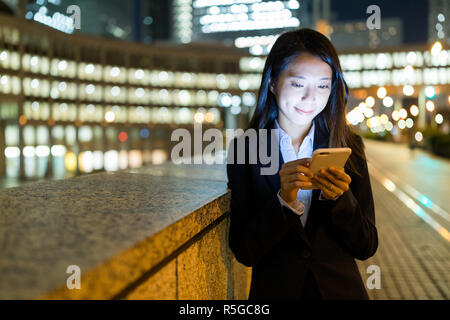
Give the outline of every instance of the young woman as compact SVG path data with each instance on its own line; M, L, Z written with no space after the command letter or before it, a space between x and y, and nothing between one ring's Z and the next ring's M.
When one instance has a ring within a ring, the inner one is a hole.
M252 266L252 278L249 299L369 299L364 284L354 259L365 260L375 254L378 246L373 199L362 139L352 131L346 122L345 114L348 92L336 51L330 41L323 35L311 29L300 29L282 34L276 41L267 58L264 69L256 109L247 129L275 129L279 140L280 167L276 175L261 175L262 162L241 164L235 159L227 164L228 186L231 190L231 207L229 245L237 260L247 266ZM352 149L352 154L344 168L331 167L315 175L307 168L314 149L326 147L348 147ZM245 155L249 157L252 147L245 139ZM238 156L239 150L234 150L234 155Z

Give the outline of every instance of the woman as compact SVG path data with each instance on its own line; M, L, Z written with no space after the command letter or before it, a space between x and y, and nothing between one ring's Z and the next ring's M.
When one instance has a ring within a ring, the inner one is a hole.
M348 94L337 54L331 42L323 35L311 29L300 29L282 34L275 42L265 63L256 109L247 129L277 129L281 169L275 175L261 175L262 164L258 161L254 164L248 163L240 164L235 161L227 164L228 186L231 190L231 207L229 245L237 260L247 266L252 266L252 278L249 299L369 299L354 259L366 260L376 253L378 241L371 187L361 138L352 132L345 119L345 112ZM329 168L314 176L308 167L313 150L326 147L348 147L352 149L352 154L344 168ZM245 154L248 158L252 146L245 140ZM239 152L233 149L235 157Z

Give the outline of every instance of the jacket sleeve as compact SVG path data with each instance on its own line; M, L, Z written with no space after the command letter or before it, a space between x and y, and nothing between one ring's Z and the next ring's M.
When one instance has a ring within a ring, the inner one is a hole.
M375 254L378 246L378 237L375 222L374 204L367 164L366 160L358 159L358 168L361 176L353 175L349 188L341 197L334 201L324 201L329 206L330 214L330 230L342 247L354 257L360 260L366 260Z
M284 236L289 229L294 218L298 219L297 215L286 207L282 207L276 193L265 199L260 200L255 198L252 191L250 168L249 164L238 164L234 163L227 163L228 188L231 189L230 220L229 245L237 260L248 267L255 266L265 254L269 252ZM264 201L264 203L257 205L257 201Z

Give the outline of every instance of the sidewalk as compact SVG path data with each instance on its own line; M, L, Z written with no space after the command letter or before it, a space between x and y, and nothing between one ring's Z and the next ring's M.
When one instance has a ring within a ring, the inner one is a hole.
M366 261L357 261L362 278L366 282L372 273L366 273L367 268L371 265L376 265L380 267L381 275L381 289L367 289L370 299L450 299L450 243L426 223L407 206L403 203L380 182L378 176L371 175L371 180L375 203L376 221L379 239L379 246L375 255Z

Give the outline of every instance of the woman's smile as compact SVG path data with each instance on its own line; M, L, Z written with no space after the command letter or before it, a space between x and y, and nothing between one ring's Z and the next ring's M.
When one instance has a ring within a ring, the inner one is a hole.
M301 114L308 115L312 114L314 111L314 109L309 110L297 108L298 107L294 107L297 112Z

